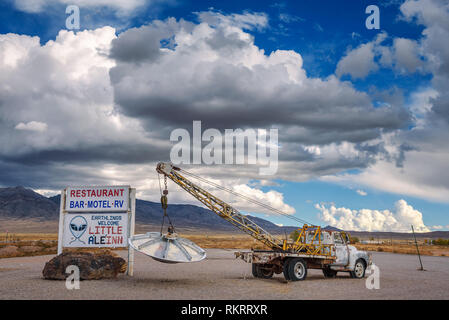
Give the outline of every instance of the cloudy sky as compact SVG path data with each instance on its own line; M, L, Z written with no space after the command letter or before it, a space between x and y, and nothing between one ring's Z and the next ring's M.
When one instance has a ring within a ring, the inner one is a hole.
M176 129L192 130L192 122L200 119L203 129L278 129L278 172L272 176L260 176L258 165L187 165L188 170L245 195L255 198L289 214L316 224L337 226L343 229L377 231L409 231L411 223L419 231L449 230L449 4L447 0L370 1L272 1L46 0L5 0L0 3L0 186L24 185L49 196L67 185L129 184L138 189L138 198L159 201L159 183L154 164L170 160L170 134ZM245 212L258 215L279 224L292 225L291 221L216 190L217 195ZM367 29L365 8L377 3L380 14L380 29ZM68 4L80 8L80 30L69 30L66 22ZM169 202L199 204L174 185L169 183Z

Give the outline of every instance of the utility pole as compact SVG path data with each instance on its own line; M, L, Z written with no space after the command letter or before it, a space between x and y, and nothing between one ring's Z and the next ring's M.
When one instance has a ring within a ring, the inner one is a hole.
M416 238L414 231L413 225L411 225L412 232L414 237L416 247L418 255L421 268L418 270L424 271L423 264L422 266L422 261L420 255L419 249Z

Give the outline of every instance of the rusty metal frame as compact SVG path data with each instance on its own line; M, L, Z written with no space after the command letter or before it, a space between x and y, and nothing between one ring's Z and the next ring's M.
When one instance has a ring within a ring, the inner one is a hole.
M291 250L295 252L302 252L309 255L314 255L325 256L329 257L333 256L332 252L333 244L322 244L322 231L320 226L310 226L306 224L302 228L298 228L299 235L295 242L290 246ZM307 239L307 235L311 235L309 234L312 233L310 241ZM318 244L314 243L318 238ZM286 243L287 248L289 247Z
M235 251L234 254L236 258L239 258L248 263L267 265L267 264L271 265L276 266L282 269L283 265L284 258L302 258L306 259L311 264L311 268L321 268L322 265L334 263L336 257L330 256L316 255L312 255L304 253L274 252L276 251Z
M237 210L223 201L192 182L179 173L180 169L173 167L168 172L163 168L163 164L158 164L157 172L164 175L190 194L202 203L213 212L233 225L262 243L268 247L276 250L282 250L282 241L271 234L259 226Z

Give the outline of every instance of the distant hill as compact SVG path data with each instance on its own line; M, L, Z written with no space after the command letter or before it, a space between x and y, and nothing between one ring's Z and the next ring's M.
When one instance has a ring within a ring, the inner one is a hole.
M59 211L60 195L54 196L48 198L24 187L12 187L8 188L0 188L0 219L19 219L24 220L31 219L43 221L57 221L59 216ZM169 204L167 211L175 227L227 232L240 232L235 227L207 209L198 206L186 204ZM136 224L153 225L157 226L161 224L163 212L160 203L136 199ZM290 225L281 227L267 220L252 216L247 216L266 231L277 234L289 234L298 228ZM353 236L364 238L386 239L391 238L411 238L411 233L379 232L371 232L349 231ZM449 238L449 231L436 231L427 233L416 233L417 238ZM322 229L337 231L342 231L332 226L327 226Z
M412 233L385 232L377 232L355 231L348 231L353 236L361 238L387 239L392 239L413 238ZM431 238L436 239L440 238L449 239L449 231L432 231L434 232L419 233L415 233L416 238Z
M0 218L19 218L23 219L30 218L44 220L57 220L59 216L59 211L60 195L47 198L31 190L20 187L15 187L11 188L0 188ZM219 217L207 209L198 206L185 204L169 204L167 212L172 222L175 226L228 232L237 230L234 226ZM163 212L160 203L136 199L136 224L161 225ZM283 229L270 221L256 217L247 216L252 220L267 231L275 233L283 233Z
M31 219L29 218L44 220L49 220L58 219L59 213L59 205L50 199L43 196L33 191L33 190L22 187L12 187L10 188L0 188L0 217L4 218L25 219Z

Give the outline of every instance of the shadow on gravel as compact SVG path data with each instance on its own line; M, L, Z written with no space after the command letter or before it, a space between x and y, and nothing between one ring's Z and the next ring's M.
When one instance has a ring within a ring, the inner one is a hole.
M297 283L293 281L288 281L282 276L274 276L273 278L267 279L260 278L256 278L251 275L247 276L231 277L225 277L222 279L227 280L237 280L252 281L256 282L275 283ZM322 276L316 275L311 275L313 276L308 276L306 280L303 281L319 281L332 280L330 279L326 279Z
M146 287L167 288L167 285L170 285L170 287L196 287L209 284L208 281L201 280L183 279L157 279L147 278L129 279L129 278L123 283L127 283L129 286L138 287Z

